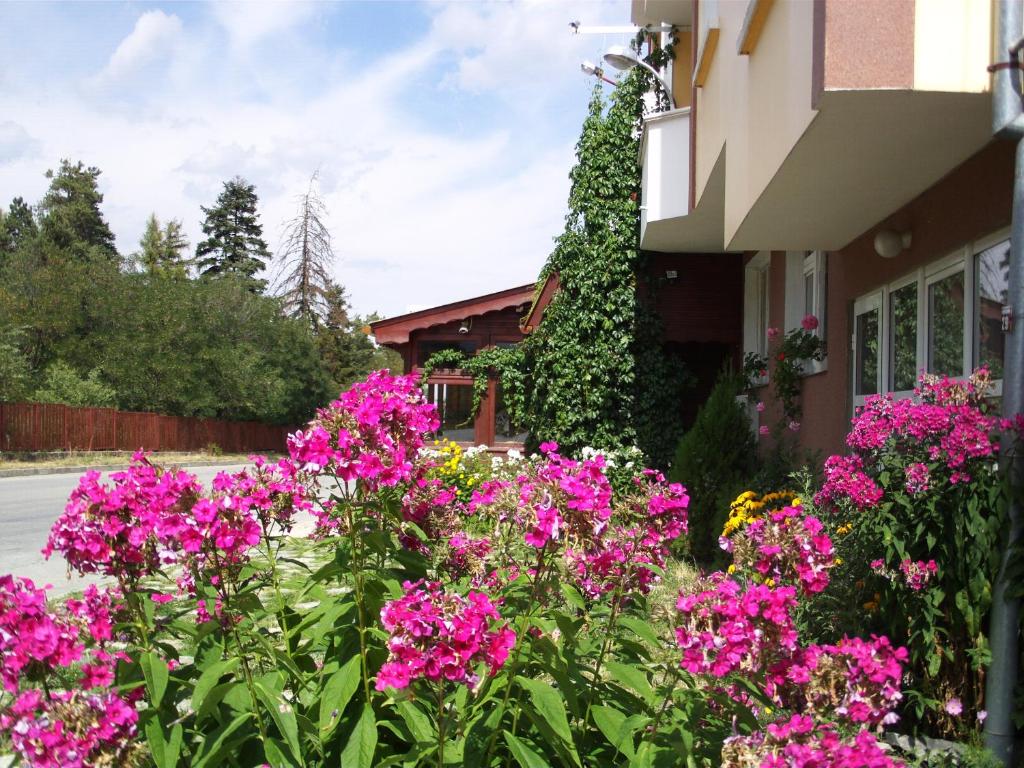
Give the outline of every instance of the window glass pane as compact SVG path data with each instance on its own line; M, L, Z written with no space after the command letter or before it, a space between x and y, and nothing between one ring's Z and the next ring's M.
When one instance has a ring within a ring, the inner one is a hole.
M914 283L894 291L890 294L891 364L891 388L895 391L911 390L915 386L917 377L917 335L918 285Z
M520 443L524 442L527 436L526 430L513 423L505 403L502 385L499 380L496 385L495 420L495 442L515 442Z
M759 270L757 274L758 327L758 334L756 342L756 351L760 354L766 354L767 348L768 315L767 292L767 270Z
M815 276L813 272L804 274L804 308L803 315L813 314L817 314L816 308L814 304L814 288Z
M878 394L879 352L879 309L872 309L857 316L855 330L857 343L856 354L856 389L855 394L860 395Z
M440 437L444 437L457 441L474 442L475 436L472 409L472 385L427 384L427 401L436 405L441 424L436 434Z
M1001 310L1008 300L1009 241L1007 240L978 254L975 260L975 282L977 293L975 324L975 365L988 365L994 379L1001 379L1003 375L1004 345L1005 339L1001 327Z
M963 376L964 328L964 275L961 271L933 283L928 288L928 311L929 324L928 369L930 373Z

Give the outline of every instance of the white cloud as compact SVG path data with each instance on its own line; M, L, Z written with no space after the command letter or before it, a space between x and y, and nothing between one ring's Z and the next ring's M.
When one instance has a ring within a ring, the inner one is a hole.
M160 10L144 12L138 19L131 33L123 39L111 56L100 77L102 79L117 79L137 72L140 68L160 59L168 54L182 34L183 26L180 18L173 14L167 14Z
M214 17L223 28L229 38L231 45L237 49L247 48L304 23L310 19L318 10L314 2L299 2L295 0L226 0L212 5L211 9Z
M319 49L308 29L333 7L280 4L199 6L198 19L153 11L143 14L109 60L106 71L128 74L173 54L171 76L144 80L116 91L68 88L39 100L26 88L8 111L39 146L37 157L16 157L0 175L0 205L18 193L36 201L46 188L42 173L64 156L101 167L105 212L124 254L135 249L149 213L182 220L193 245L200 239L201 206L213 203L224 181L238 173L257 186L265 237L276 251L282 222L294 214L294 196L306 188L310 174L317 168L339 260L335 271L359 312L403 313L411 305L430 306L522 284L534 279L562 228L574 144L592 83L578 73L578 59L597 55L608 40L571 37L567 25L575 17L590 23L624 20L622 0L607 5L568 3L454 4L432 7L424 33L401 47L382 46L370 57L352 41ZM313 72L304 89L289 87L297 77Z
M21 124L10 121L0 121L0 166L18 159L37 156L40 147L39 142L32 138Z

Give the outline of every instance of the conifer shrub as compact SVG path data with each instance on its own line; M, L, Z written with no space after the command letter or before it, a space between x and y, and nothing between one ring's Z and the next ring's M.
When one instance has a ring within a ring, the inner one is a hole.
M743 391L743 381L731 372L723 371L706 402L702 405L692 426L679 441L669 474L673 482L685 478L690 497L690 545L692 554L699 562L709 564L723 557L717 542L733 497L746 486L757 469L756 445L749 418L743 405L737 398Z

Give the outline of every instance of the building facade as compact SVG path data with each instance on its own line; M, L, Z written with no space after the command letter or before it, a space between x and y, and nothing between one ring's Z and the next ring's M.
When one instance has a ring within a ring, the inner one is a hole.
M808 449L839 453L854 408L868 395L883 392L909 394L920 371L962 376L984 363L1000 387L1013 171L1012 147L991 139L991 64L993 60L993 4L981 0L633 0L630 11L635 25L670 24L677 42L669 76L677 108L648 118L640 146L643 168L641 246L674 256L685 279L689 254L742 260L742 288L735 308L745 354L770 352L767 329L792 330L807 313L819 318L826 359L804 365L800 442ZM771 368L758 395L769 402ZM770 408L754 417L773 418Z

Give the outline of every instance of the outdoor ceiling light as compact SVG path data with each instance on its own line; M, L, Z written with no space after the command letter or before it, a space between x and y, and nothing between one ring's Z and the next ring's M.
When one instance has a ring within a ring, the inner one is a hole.
M636 66L640 66L652 73L661 85L669 99L671 106L675 109L675 103L671 87L663 78L660 73L651 66L636 56L634 52L621 45L616 45L610 47L603 57L608 64L618 70L625 71Z
M458 329L458 334L468 334L470 330L472 323L472 319L464 319L461 323Z
M876 233L874 240L874 249L877 254L884 258L893 258L900 254L903 250L910 247L912 238L910 231L899 233L892 230L884 229Z

